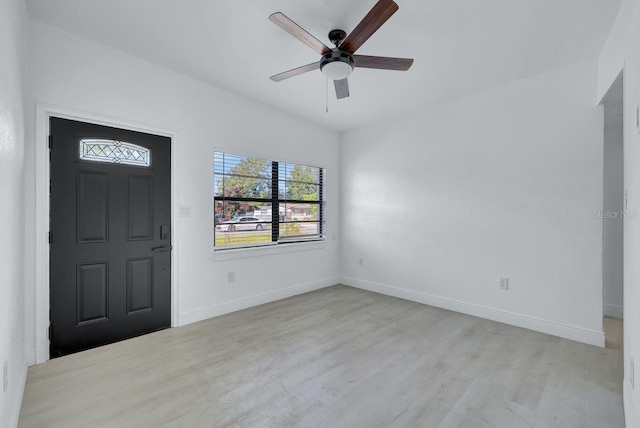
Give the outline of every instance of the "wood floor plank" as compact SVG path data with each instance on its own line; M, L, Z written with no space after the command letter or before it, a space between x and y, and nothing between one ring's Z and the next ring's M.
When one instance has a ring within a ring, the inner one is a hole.
M622 394L622 355L620 350L602 349L490 321L343 286L335 286L182 327L167 330L53 360L30 368L19 423L19 427L351 427L425 426L432 427L517 427L522 426L623 427Z

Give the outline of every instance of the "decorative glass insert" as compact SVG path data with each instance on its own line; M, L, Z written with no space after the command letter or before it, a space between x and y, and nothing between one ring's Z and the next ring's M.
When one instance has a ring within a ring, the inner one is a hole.
M151 154L149 149L133 144L121 141L104 139L93 139L89 138L80 140L79 148L81 161L82 160L131 165L138 166L149 167L151 163Z

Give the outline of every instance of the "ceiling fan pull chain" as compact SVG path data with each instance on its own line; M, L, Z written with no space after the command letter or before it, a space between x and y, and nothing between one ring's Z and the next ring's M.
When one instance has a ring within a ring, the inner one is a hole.
M326 77L325 94L326 111L327 115L329 111L328 108L328 91L329 93L328 87L328 83L329 79L327 75Z

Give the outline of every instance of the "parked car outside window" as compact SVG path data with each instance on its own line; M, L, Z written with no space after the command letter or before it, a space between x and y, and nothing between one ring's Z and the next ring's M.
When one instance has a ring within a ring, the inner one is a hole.
M266 228L265 221L255 217L245 216L238 216L230 219L230 220L222 222L216 225L216 230L223 232L231 232L251 230L256 230L260 231Z

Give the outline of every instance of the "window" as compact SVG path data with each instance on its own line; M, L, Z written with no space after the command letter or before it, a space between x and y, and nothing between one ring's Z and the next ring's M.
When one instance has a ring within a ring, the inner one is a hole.
M86 138L79 141L79 158L83 160L122 164L149 167L151 163L151 155L149 149L133 144L121 141L104 139Z
M318 167L287 163L225 153L214 152L214 226L215 248L232 248L261 246L321 239L324 235L324 226L323 185L324 171Z

